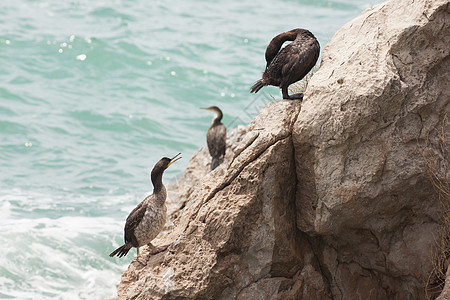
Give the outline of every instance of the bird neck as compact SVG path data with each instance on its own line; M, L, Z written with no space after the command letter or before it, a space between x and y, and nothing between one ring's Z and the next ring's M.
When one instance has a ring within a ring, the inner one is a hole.
M165 191L165 188L162 182L162 178L163 174L162 172L159 174L153 175L152 173L151 180L154 188L153 193L156 194L160 193L164 188Z
M159 190L154 189L153 194L154 198L153 199L153 205L157 205L155 206L158 207L163 206L166 200L167 196L167 192L165 187L162 183L161 186L159 189Z
M278 35L272 39L267 48L265 55L267 64L267 68L278 53L285 41L294 41L299 33L294 30L290 30L292 31L285 32Z
M223 117L223 114L220 110L219 112L218 110L217 115L214 119L213 118L212 125L216 125L220 124Z

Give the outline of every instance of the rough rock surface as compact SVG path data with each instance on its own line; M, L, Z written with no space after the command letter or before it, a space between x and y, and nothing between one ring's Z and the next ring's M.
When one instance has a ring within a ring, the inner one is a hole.
M423 285L431 271L431 247L440 229L438 214L439 205L427 176L421 149L429 137L433 141L434 130L440 126L449 110L450 90L449 80L450 22L448 1L391 1L381 4L366 12L339 30L324 51L322 65L309 84L307 96L294 127L293 137L296 150L296 167L299 186L296 199L298 228L302 231L323 238L316 249L323 258L322 264L334 298L354 299L356 294L361 299L393 297L416 299L425 297Z
M299 257L298 247L309 247L305 240L301 241L297 236L295 216L295 198L296 180L293 145L291 136L293 123L300 109L300 103L293 100L270 103L240 136L242 140L232 152L234 156L226 167L220 167L198 181L198 172L191 171L197 163L203 161L202 150L193 157L188 168L178 183L180 190L179 198L190 204L184 207L176 226L166 237L157 243L173 242L168 251L152 257L145 268L133 262L123 276L119 291L119 298L132 298L137 296L141 299L165 298L191 298L226 299L232 298L247 299L257 299L268 293L276 295L283 291L293 299L304 287L300 282L311 282L310 293L321 299L325 289L320 277L313 272L307 276L301 273L301 262L315 263L315 257ZM191 175L195 183L185 190L185 179Z
M263 109L249 127L233 131L226 160L218 169L208 173L209 156L204 148L194 155L187 169L178 182L169 187L173 225L168 224L167 230L154 244L172 243L167 251L151 257L145 268L133 261L123 276L118 289L119 299L419 299L425 298L425 285L432 268L431 255L436 236L440 229L439 206L433 187L426 174L422 152L423 146L434 141L434 130L441 124L449 110L450 25L448 0L387 1L367 11L341 29L324 49L322 65L310 82L302 104L296 101L275 101Z
M209 189L209 186L214 184L216 176L223 176L224 172L234 156L234 154L242 139L248 131L248 126L240 126L228 132L226 144L227 148L223 163L218 166L214 172L210 172L211 157L206 146L201 148L190 158L188 166L177 181L167 184L168 198L166 202L168 209L169 219L161 235L164 235L173 230L174 221L178 218L184 209L196 203L198 198L201 197L201 192L205 189ZM206 136L205 141L206 144Z

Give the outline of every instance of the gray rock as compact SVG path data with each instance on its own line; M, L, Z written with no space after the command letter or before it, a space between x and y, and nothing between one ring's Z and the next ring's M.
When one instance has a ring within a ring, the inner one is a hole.
M381 297L423 298L423 285L431 271L431 247L440 230L439 205L427 173L422 150L428 139L435 142L435 130L441 126L449 109L450 89L449 80L450 22L448 1L388 1L368 10L338 31L332 40L325 48L321 67L309 83L302 109L295 123L293 137L296 151L296 168L299 181L296 200L298 229L311 235L323 237L321 253L325 258L323 267L329 271L328 278L332 284L333 297L353 298L365 290L363 299L369 299L368 290L382 291Z
M322 65L310 82L302 104L296 101L277 101L266 106L249 126L230 132L226 161L216 170L209 172L210 157L204 147L192 157L186 170L177 182L168 186L171 221L154 245L171 243L167 251L151 257L144 268L134 260L124 274L118 289L119 299L421 299L425 297L424 285L432 269L432 249L441 227L436 192L427 175L423 152L424 148L433 155L438 156L428 145L436 144L435 129L442 125L449 109L450 25L448 0L387 1L366 11L339 31L325 48Z

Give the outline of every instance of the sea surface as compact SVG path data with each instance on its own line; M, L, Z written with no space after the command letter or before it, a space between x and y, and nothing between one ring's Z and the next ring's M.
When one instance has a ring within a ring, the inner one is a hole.
M241 0L218 1L78 0L2 0L0 4L0 247L0 299L113 299L116 295L116 286L136 251L132 250L126 258L110 258L108 254L123 243L123 227L128 214L152 189L148 174L154 165L163 155L171 157L182 151L183 159L170 166L164 176L164 182L175 181L186 166L191 155L205 144L205 133L214 115L198 108L216 105L224 111L224 122L230 129L242 124L248 124L263 105L281 96L278 88L267 87L257 94L249 94L249 87L260 77L265 65L264 54L268 42L278 33L295 28L307 28L315 34L323 48L341 26L378 2L369 0L316 1L308 0L259 1Z

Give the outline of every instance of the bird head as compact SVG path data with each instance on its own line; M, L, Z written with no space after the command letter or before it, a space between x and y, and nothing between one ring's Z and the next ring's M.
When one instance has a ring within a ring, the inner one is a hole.
M216 123L220 123L221 119L222 121L223 114L221 110L216 106L211 106L206 108L202 108L200 109L207 110L211 111L215 113L216 113L217 117L213 119L213 124Z
M182 158L181 155L179 158L178 156L182 154L180 153L177 154L177 155L172 158L164 157L159 160L152 169L151 176L152 179L158 177L158 175L162 174L169 166L178 160Z
M160 161L165 167L164 169L166 169L172 164L182 158L180 155L182 154L180 153L179 153L172 158L163 157Z
M200 109L211 111L219 115L220 114L222 114L222 111L216 106L209 106L211 107L202 108Z

